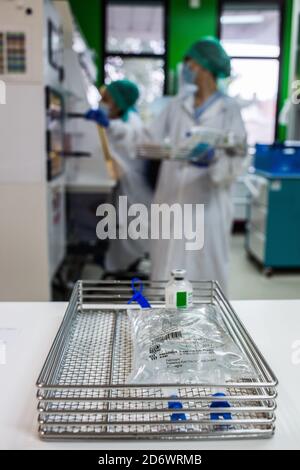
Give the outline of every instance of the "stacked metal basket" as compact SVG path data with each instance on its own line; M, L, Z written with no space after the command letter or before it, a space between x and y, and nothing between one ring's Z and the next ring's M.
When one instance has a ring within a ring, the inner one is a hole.
M229 133L222 130L218 130L201 126L196 126L191 128L189 132L174 146L168 138L161 142L153 141L153 137L150 136L150 140L137 145L137 158L156 160L169 160L174 162L178 161L202 161L209 149L221 150L226 152L228 156L245 156L248 150L246 142L237 135L231 132ZM205 143L204 147L200 146Z
M128 385L126 379L131 370L132 344L130 327L126 312L126 303L132 294L130 283L126 281L87 282L79 281L75 287L62 323L37 381L39 435L44 439L147 439L257 438L272 436L275 426L276 392L277 381L273 373L223 294L216 282L194 282L194 303L212 303L220 308L227 329L234 341L245 354L255 370L255 378L250 380L242 377L236 383L216 384L176 384L178 399L172 397L172 402L179 402L182 407L180 411L185 414L186 420L173 420L168 395L170 384ZM146 283L144 293L154 307L164 305L164 283ZM224 397L212 396L220 387L225 391L227 404L223 409ZM212 410L212 402L217 406L217 412ZM222 419L229 414L230 420Z

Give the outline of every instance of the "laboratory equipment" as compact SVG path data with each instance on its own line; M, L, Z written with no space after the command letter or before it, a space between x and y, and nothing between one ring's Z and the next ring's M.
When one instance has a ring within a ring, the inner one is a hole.
M97 282L79 281L75 287L62 323L37 381L39 435L43 439L99 439L201 439L256 438L271 437L275 429L275 417L277 380L267 363L228 302L216 282L210 281L193 282L194 304L214 305L219 308L227 330L235 343L240 347L254 369L257 380L248 380L242 376L238 381L219 384L225 396L215 396L217 384L176 384L175 388L168 384L162 384L132 385L125 382L132 369L132 342L129 321L126 312L128 308L127 302L132 293L131 283L124 281L107 281ZM165 283L157 282L144 282L144 293L153 307L163 308ZM211 405L220 401L229 403L231 407L218 408L217 413L231 413L230 426L220 426L220 420L211 418L212 410ZM175 411L170 408L169 401L182 403L179 414L186 414L186 420L172 420L170 415ZM170 398L170 391L175 389L174 398Z
M268 176L296 176L300 174L300 146L287 143L276 143L271 145L265 144L256 144L254 159L254 166L255 170Z
M63 104L62 21L52 2L48 0L27 0L23 2L12 0L0 2L0 36L2 40L0 75L0 82L5 83L6 93L6 104L0 106L1 140L0 177L1 223L1 264L0 299L5 300L49 300L51 296L51 282L65 255L65 193L64 166L60 153L63 146L63 124L60 118L48 121L45 106L45 88L50 87L53 92L47 105L60 108Z
M94 196L99 199L99 194L108 194L114 186L115 182L108 173L97 125L87 121L82 118L88 109L97 107L100 97L99 91L95 85L97 78L97 71L92 51L89 48L84 37L75 21L68 1L54 1L55 8L59 13L63 23L63 36L64 40L63 61L65 70L64 77L65 101L65 138L68 142L69 152L69 157L66 162L66 189L69 196L69 201L72 206L76 204L77 194L82 202L84 195ZM89 158L77 158L79 153L89 153ZM90 204L86 211L90 213ZM87 224L86 218L82 216Z
M46 133L47 167L47 178L49 182L58 176L63 174L65 169L64 152L64 106L63 95L56 90L48 86L46 88Z
M86 121L83 116L89 108L96 108L99 102L100 94L95 84L97 80L97 70L93 51L91 51L79 27L74 18L68 1L54 1L54 5L63 21L63 28L64 42L63 59L65 70L64 78L65 100L65 117L64 121L65 143L65 151L69 152L65 164L66 193L68 210L67 215L67 224L70 229L68 233L68 247L70 255L68 259L73 269L77 264L79 269L87 254L95 255L97 241L95 229L97 223L96 214L96 209L100 203L105 202L116 183L116 173L114 164L109 156L109 148L105 134L100 131L96 123ZM102 252L105 248L99 247L98 251Z
M247 226L246 247L247 252L263 266L265 274L270 275L275 268L283 269L300 268L300 246L299 242L300 226L300 148L289 145L278 144L269 146L257 146L254 163L256 167L255 173L248 177L250 184L247 185L251 190L251 199Z
M83 192L96 192L99 201L99 192L109 192L114 184L107 171L97 127L69 116L72 111L85 112L89 105L87 98L94 89L90 83L94 79L92 61L87 61L88 51L86 45L80 53L73 49L76 32L68 1L33 0L19 1L0 1L0 88L4 84L6 104L0 106L1 136L0 180L1 220L1 241L2 245L0 295L1 300L47 300L51 298L53 281L65 257L66 245L66 222L65 199L67 190L80 192L81 200ZM93 235L95 232L95 219L93 219Z
M234 208L234 223L237 228L239 227L244 229L247 220L248 214L248 208L250 201L250 192L247 186L248 176L248 170L238 177L237 181L234 182L233 187L232 193Z

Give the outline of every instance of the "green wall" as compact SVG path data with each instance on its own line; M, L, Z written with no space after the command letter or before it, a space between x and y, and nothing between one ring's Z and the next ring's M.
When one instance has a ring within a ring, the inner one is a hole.
M289 86L290 56L291 32L292 22L292 18L293 0L285 0L285 10L283 28L283 46L282 50L281 73L281 84L279 92L279 111L281 110L285 101L290 94ZM279 141L284 141L286 137L286 127L284 126L278 125L278 133L277 137Z
M95 57L99 72L98 75L98 84L100 85L103 79L102 75L102 33L101 29L102 19L102 9L101 0L69 0L72 10L81 30L87 41L89 46L95 53Z
M201 0L201 8L195 9L190 9L188 1L178 0L170 0L169 15L169 69L175 70L177 63L181 61L186 51L190 45L201 37L207 35L217 35L218 10L218 0Z

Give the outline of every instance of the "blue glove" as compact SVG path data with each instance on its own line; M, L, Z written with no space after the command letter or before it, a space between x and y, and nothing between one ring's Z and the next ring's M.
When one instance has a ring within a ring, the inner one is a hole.
M91 109L85 113L85 119L90 120L95 122L99 125L106 128L109 127L109 119L105 112L100 109L95 110Z
M193 164L199 167L208 167L212 160L213 160L215 153L214 149L208 144L206 143L198 143L190 153L188 157L188 158L191 162Z

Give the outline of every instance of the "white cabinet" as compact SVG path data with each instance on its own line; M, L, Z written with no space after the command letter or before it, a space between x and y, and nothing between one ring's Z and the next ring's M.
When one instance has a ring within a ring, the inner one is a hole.
M6 104L0 106L0 215L1 220L0 229L1 248L0 255L0 300L15 301L47 300L51 299L51 279L63 257L65 247L64 182L47 182L46 110L45 105L45 86L63 90L57 71L48 63L48 23L50 19L59 28L61 24L60 16L50 0L14 0L6 1L0 0L0 39L5 43L0 60L0 80L6 84ZM9 53L7 40L11 40L11 48L18 50L17 60ZM59 200L59 207L54 206Z
M249 202L249 191L247 187L244 182L244 176L241 176L235 183L233 187L233 192L234 214L234 222L245 222L247 219L247 214L248 210L247 210Z
M247 247L249 252L259 261L263 264L265 257L266 235L267 226L268 204L268 187L267 180L258 176L256 176L250 180L255 191L252 195L249 204L249 214L247 228Z

